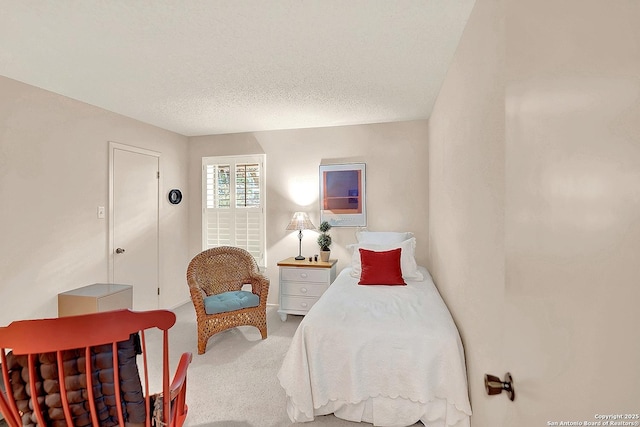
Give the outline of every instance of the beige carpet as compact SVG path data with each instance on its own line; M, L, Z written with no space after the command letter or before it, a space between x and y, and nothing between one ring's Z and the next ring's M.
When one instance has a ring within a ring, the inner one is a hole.
M189 411L186 426L225 427L282 427L286 426L366 427L372 424L350 422L339 419L332 415L318 417L311 423L291 424L286 411L286 396L277 379L277 372L302 316L289 316L287 322L282 322L277 313L277 307L267 307L268 338L262 341L259 331L252 327L240 327L217 334L209 340L206 353L198 356L194 309L190 303L176 309L177 323L170 331L171 363L175 364L183 351L193 352L193 361L189 368L187 400ZM149 346L155 345L151 340L156 337L148 334Z

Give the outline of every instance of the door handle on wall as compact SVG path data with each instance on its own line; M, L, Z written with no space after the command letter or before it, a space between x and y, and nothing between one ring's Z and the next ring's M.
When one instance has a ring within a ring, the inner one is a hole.
M124 253L125 251L126 250L122 248L118 248L114 251L118 254Z
M505 381L501 381L498 377L493 375L485 374L485 387L488 395L493 395L500 394L504 390L507 394L510 400L514 402L515 396L515 391L513 385L513 379L510 373L505 373Z

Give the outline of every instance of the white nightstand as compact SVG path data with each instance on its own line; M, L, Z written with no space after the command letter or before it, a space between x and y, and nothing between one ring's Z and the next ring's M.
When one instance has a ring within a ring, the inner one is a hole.
M328 288L334 280L336 276L336 266L337 260L330 260L326 262L318 261L296 260L292 257L278 262L279 270L279 313L282 321L286 321L288 314L305 315L320 297Z

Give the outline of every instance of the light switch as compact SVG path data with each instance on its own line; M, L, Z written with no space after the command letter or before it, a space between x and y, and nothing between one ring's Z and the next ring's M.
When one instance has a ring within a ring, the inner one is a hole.
M97 215L98 219L104 219L105 217L105 207L103 206L98 206L97 209Z

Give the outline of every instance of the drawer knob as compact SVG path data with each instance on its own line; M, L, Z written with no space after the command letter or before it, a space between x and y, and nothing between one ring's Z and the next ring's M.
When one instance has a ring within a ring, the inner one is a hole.
M306 278L309 276L305 273L301 273L300 275L302 278Z
M309 305L305 302L302 302L301 305L301 306L305 308Z
M301 293L307 293L307 288L301 288Z

